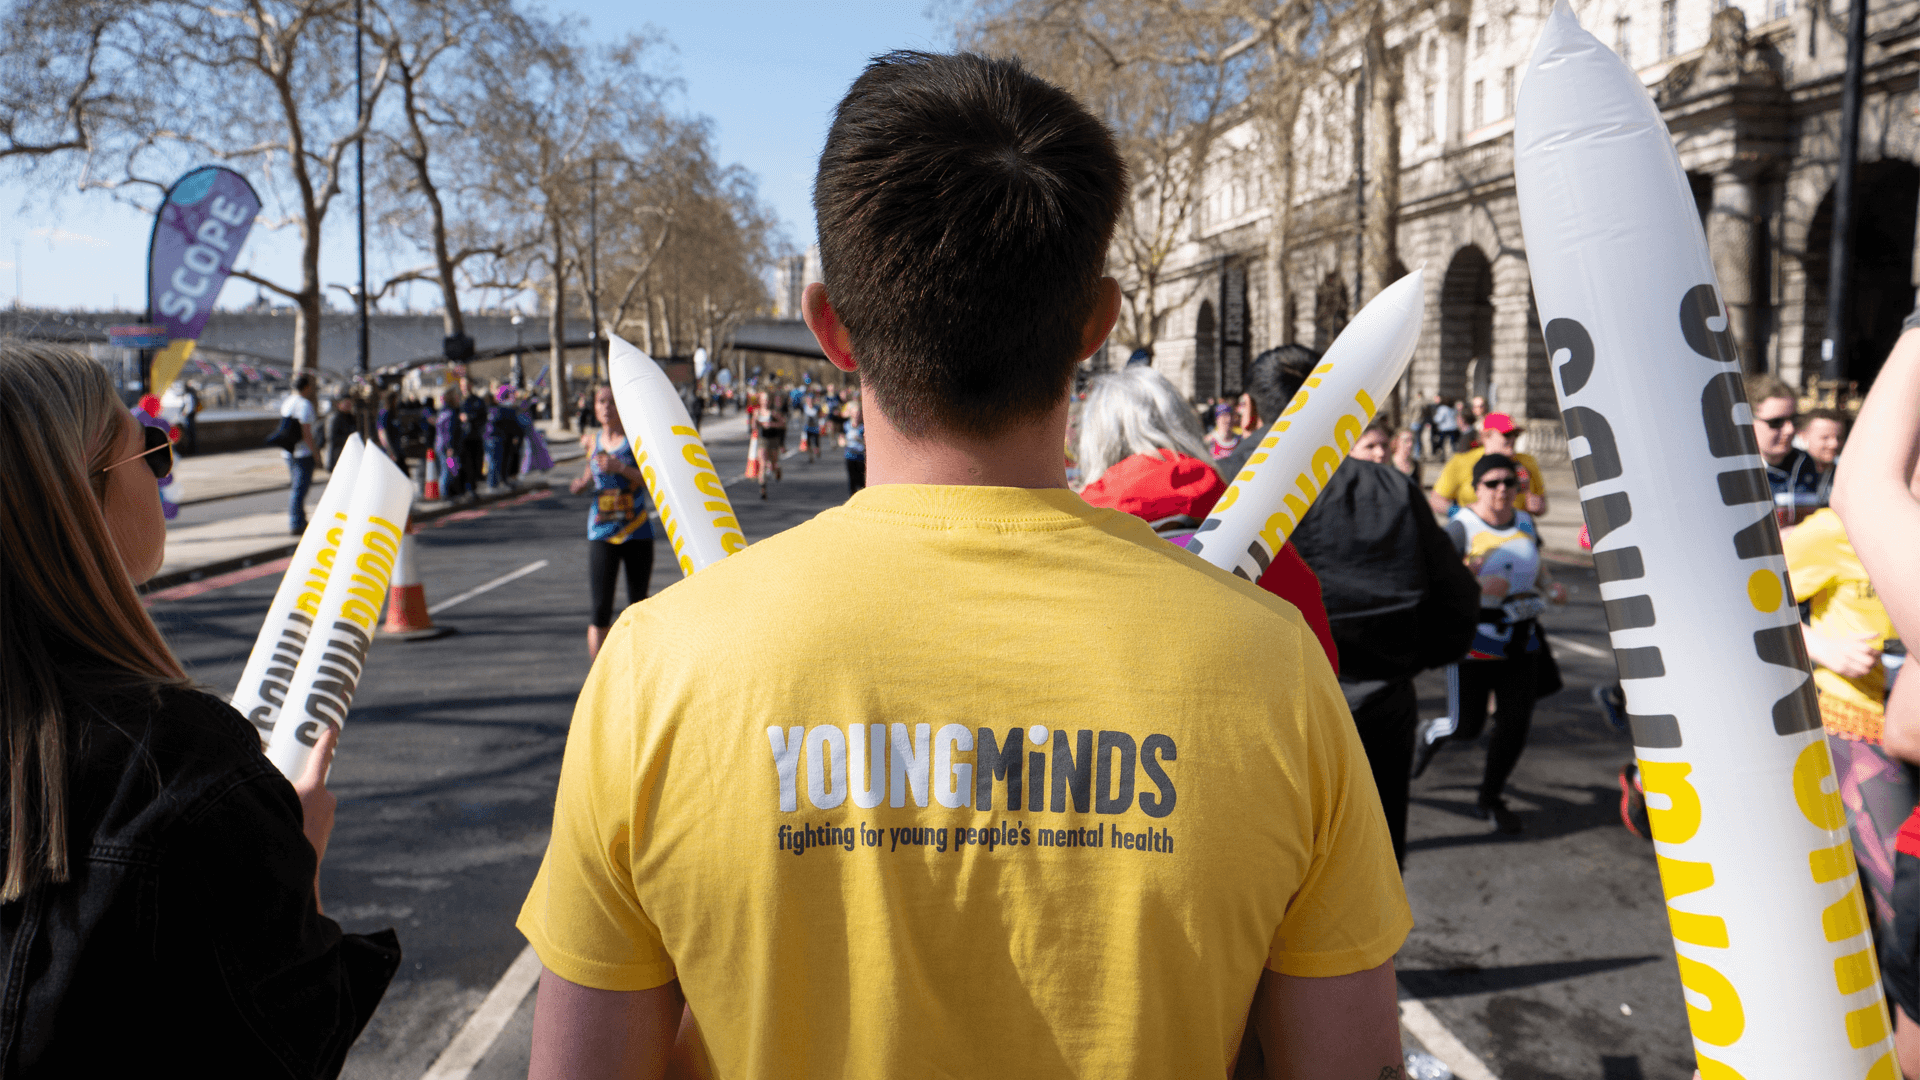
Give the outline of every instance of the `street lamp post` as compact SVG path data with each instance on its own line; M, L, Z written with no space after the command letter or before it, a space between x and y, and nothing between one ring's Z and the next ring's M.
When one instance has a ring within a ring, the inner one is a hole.
M588 290L590 311L592 351L595 381L599 381L601 376L601 331L598 306L597 245L597 158L592 158L590 163L589 220L590 229L589 244L589 277Z
M1818 393L1822 405L1837 405L1843 395L1850 361L1849 344L1855 191L1862 93L1867 0L1852 0L1848 26L1847 61L1842 87L1839 159L1833 194L1827 315Z
M358 370L364 377L369 371L369 336L367 291L366 220L364 154L364 129L355 143L356 188L359 284L355 294L358 319L357 335L358 351ZM364 124L366 117L363 53L364 0L355 0L355 51L357 124Z

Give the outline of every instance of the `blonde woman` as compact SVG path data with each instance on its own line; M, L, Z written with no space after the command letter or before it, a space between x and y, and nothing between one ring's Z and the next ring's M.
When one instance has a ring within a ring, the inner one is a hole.
M194 688L134 591L162 565L165 532L156 480L171 470L171 446L134 421L115 397L106 370L85 356L51 347L0 342L0 825L0 955L12 958L0 976L0 1074L26 1076L96 1076L144 1074L161 1062L190 1062L200 1074L334 1076L399 963L392 931L370 937L347 936L320 912L316 874L332 828L334 800L322 784L334 743L329 732L301 781L290 785L261 754L259 731L228 705Z

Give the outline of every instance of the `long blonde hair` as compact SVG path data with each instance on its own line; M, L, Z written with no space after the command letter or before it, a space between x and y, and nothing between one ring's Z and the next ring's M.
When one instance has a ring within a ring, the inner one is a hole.
M110 463L125 414L104 367L69 348L0 340L0 779L6 787L0 837L5 846L0 902L13 901L42 880L65 881L69 876L67 802L69 751L81 729L84 704L103 695L189 685L184 671L149 617L125 571L103 510L107 478L98 471Z

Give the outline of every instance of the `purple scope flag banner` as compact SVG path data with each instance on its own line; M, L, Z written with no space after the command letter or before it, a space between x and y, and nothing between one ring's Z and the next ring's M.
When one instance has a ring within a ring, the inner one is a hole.
M156 336L163 334L169 341L153 358L150 385L156 394L175 380L190 357L262 204L249 182L237 172L219 166L203 166L186 173L170 188L155 220L149 255L149 321Z

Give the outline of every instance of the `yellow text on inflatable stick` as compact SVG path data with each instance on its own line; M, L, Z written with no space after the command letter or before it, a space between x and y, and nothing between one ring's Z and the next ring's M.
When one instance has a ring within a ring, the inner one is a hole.
M369 453L363 458L341 532L341 539L313 617L313 632L289 683L283 720L276 725L267 747L268 758L288 777L299 776L324 730L343 726L363 672L398 557L413 493L411 481L385 455Z
M1410 360L1418 339L1424 305L1424 275L1418 270L1382 290L1346 328L1280 411L1272 426L1189 543L1187 549L1218 567L1249 580L1258 580L1332 478L1377 411L1375 399L1391 390Z
M689 575L748 545L706 448L665 372L647 355L616 335L611 337L610 372L615 398L623 423L636 449L636 460L680 569Z
M345 531L347 500L365 450L359 435L349 435L313 514L313 522L300 541L264 618L254 646L230 703L257 727L264 743L270 736L286 699L286 693L312 630Z

